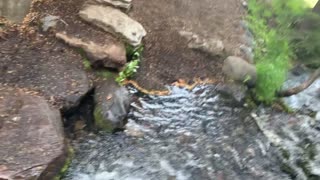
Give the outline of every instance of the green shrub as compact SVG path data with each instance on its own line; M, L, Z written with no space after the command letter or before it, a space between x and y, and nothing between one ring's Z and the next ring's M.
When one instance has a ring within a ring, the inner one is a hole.
M275 98L275 92L281 88L286 78L286 76L289 66L289 61L294 56L290 41L290 34L292 34L292 30L291 25L297 17L302 15L305 11L303 4L303 0L291 0L281 1L275 0L270 3L260 0L249 0L249 13L246 20L249 22L249 27L255 37L255 49L254 53L258 77L255 92L258 100L268 103L272 102Z

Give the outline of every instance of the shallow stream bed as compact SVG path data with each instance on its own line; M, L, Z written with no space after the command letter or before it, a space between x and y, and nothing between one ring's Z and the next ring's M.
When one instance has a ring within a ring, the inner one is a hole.
M76 154L64 179L83 180L187 180L192 179L211 180L253 180L260 179L264 180L289 179L288 175L282 171L282 161L276 148L270 145L269 141L259 129L251 115L251 110L244 107L237 101L230 96L221 93L222 86L198 86L191 91L175 87L170 87L171 94L166 96L152 96L139 93L135 90L131 89L132 94L136 97L136 101L132 103L127 125L125 131L114 134L89 134L73 142Z

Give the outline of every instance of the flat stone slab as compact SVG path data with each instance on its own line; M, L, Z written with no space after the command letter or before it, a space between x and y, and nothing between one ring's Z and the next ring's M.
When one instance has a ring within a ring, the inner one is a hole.
M96 2L109 5L113 6L117 8L120 8L128 10L131 8L131 4L132 0L95 0Z
M126 64L127 61L126 56L126 50L123 44L120 43L116 43L102 44L92 41L86 42L86 41L76 37L62 33L56 33L57 38L62 40L69 45L73 47L80 48L85 52L92 65L101 66L109 68L114 68L118 69L122 67Z
M110 33L118 35L126 40L130 45L136 46L140 44L143 38L146 34L144 27L138 22L132 19L127 15L119 10L112 7L107 7L96 5L88 5L83 8L79 13L80 17L86 21L95 25L101 28Z
M0 158L0 179L10 180L15 179L53 179L57 172L58 174L64 162L65 152L64 135L62 125L62 120L59 111L50 107L44 99L44 98L26 93L21 90L0 86ZM46 172L46 169L50 169L50 172Z

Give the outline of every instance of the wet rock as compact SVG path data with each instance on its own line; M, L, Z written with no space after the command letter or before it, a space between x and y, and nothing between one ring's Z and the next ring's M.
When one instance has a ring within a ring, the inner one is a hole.
M320 179L320 137L319 130L315 124L315 120L308 116L296 114L289 114L278 112L273 112L269 110L265 110L253 115L262 131L273 145L277 146L282 153L283 168L290 176L300 180L315 179Z
M253 86L255 84L257 77L256 70L255 66L251 64L239 57L231 56L229 56L224 62L223 68L223 72L228 76L234 80L236 81L243 82L249 85L249 86Z
M46 16L45 17L41 19L42 26L42 30L45 32L49 30L51 28L55 27L57 24L60 18L59 16L48 15Z
M104 130L108 132L112 132L117 129L122 129L125 124L125 120L129 111L130 101L129 93L126 88L117 84L112 78L103 82L96 88L95 93L95 111L94 109L95 124L97 128Z
M146 32L142 25L136 21L132 19L127 15L119 10L111 7L107 7L95 5L86 5L79 13L80 17L86 21L95 25L101 28L110 33L113 33L120 36L120 37L125 39L130 45L136 46L140 44L143 38L146 34Z
M94 0L97 2L113 6L117 8L121 8L127 10L129 10L131 7L131 1L133 0Z
M80 48L84 51L91 62L92 65L96 67L100 65L107 68L111 68L120 69L127 62L126 57L126 50L123 44L119 43L109 44L102 44L96 43L92 41L86 42L79 38L69 36L64 33L56 33L57 38L62 40L72 47Z
M224 95L233 97L236 102L243 103L245 100L247 93L247 86L246 88L243 84L233 83L225 83L227 84L222 84L217 86L217 91L220 93Z
M2 86L0 88L0 143L0 179L8 180L15 179L52 179L60 172L60 168L64 165L66 158L66 154L64 140L64 136L61 116L58 110L54 109L48 105L44 98L30 94L31 92L26 93L20 90Z
M308 113L311 111L316 112L320 111L320 91L319 93L320 85L320 78L319 78L313 82L308 88L301 92L297 94L283 99L286 105L294 110L298 110L303 112ZM312 73L313 72L309 70L304 68L299 68L299 72L297 74L296 69L291 73L288 74L288 78L284 85L283 89L291 88L299 85L307 80Z
M224 54L224 45L222 41L221 40L211 39L200 38L199 36L191 32L184 31L180 31L179 34L184 37L188 39L188 47L192 49L198 50L209 54L212 56L220 56Z

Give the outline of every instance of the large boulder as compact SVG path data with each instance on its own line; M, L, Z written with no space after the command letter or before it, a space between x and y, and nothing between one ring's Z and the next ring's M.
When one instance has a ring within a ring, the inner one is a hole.
M86 21L95 25L101 28L110 33L113 33L125 39L130 45L136 46L140 44L143 38L146 34L146 32L142 25L138 22L132 19L127 15L119 10L114 8L96 5L88 5L83 8L79 13L80 17Z
M251 64L239 57L234 56L230 56L226 59L225 59L223 67L223 72L233 80L243 82L251 86L254 85L257 79L257 74L255 66Z
M38 92L53 104L60 108L69 109L77 106L85 94L91 89L92 85L88 77L88 73L84 70L83 63L83 59L80 54L74 52L63 44L56 41L54 39L47 42L43 42L44 39L37 37L38 39L27 40L17 33L13 33L8 36L8 41L0 42L0 83L6 84L10 86L17 86L17 87L30 89Z
M66 35L65 33L56 33L57 38L62 40L68 44L73 47L80 48L84 51L91 62L92 65L97 66L101 65L104 66L102 67L119 69L123 67L127 61L126 58L126 50L123 44L122 43L106 44L100 44L92 41L86 42L79 38L74 37Z
M0 86L0 160L0 179L9 180L15 179L19 180L26 179L52 179L60 172L60 168L64 165L67 155L64 140L64 136L61 116L58 110L54 109L48 105L44 98L26 93L21 90Z
M95 123L96 127L103 130L108 132L112 132L117 129L122 129L125 124L125 120L129 111L130 103L130 98L129 93L126 88L117 84L112 78L103 82L96 88L95 93L95 108L94 113Z

